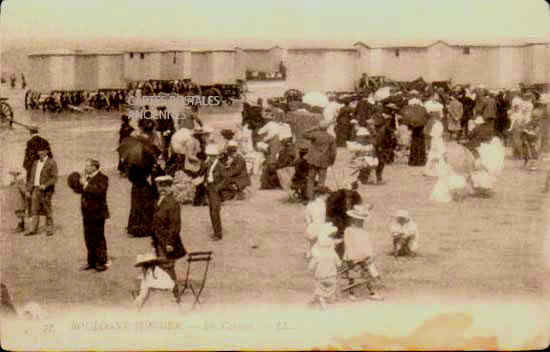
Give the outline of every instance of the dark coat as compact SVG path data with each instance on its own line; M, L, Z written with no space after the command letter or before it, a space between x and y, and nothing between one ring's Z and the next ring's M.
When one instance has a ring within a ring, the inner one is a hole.
M88 183L84 189L81 185L75 188L75 192L82 194L81 201L81 208L83 217L90 219L108 219L110 215L107 203L107 193L109 182L108 177L99 171L95 176L88 180Z
M55 192L55 183L57 182L58 174L58 170L56 162L52 158L48 158L45 163L40 175L40 185L45 186L44 192ZM35 160L32 166L30 175L28 179L27 188L28 192L32 191L34 185L36 169L38 161L39 160Z
M179 259L187 254L180 237L181 225L181 221L180 206L172 194L168 194L159 205L155 205L155 209L152 226L153 232L153 245L157 251L157 255L173 260ZM174 247L171 252L167 252L167 246Z
M209 182L208 179L210 171L214 164L207 165L205 175L205 183L206 187L216 192L220 192L227 184L227 179L224 168L222 162L218 160L218 161L214 167L213 174L213 182Z
M39 158L38 154L38 150L47 149L49 153L48 157L52 158L53 156L51 152L51 148L49 142L41 136L35 135L30 138L27 142L23 164L23 168L28 172L30 171L32 167L34 162Z
M251 181L248 172L246 162L243 156L237 153L232 155L233 159L230 165L225 170L227 178L229 183L234 183L238 186L239 190L241 190L251 185Z
M495 119L497 116L497 105L495 99L489 96L486 96L481 98L476 102L475 111L476 116L481 115L485 120L490 119Z
M309 150L305 157L305 158L310 165L321 168L327 168L332 165L333 165L336 159L336 151L337 153L335 137L333 137L326 131L317 129L308 131L303 134L303 137L311 142Z
M134 128L128 123L123 123L120 128L119 133L119 145L125 138L130 136L134 130Z

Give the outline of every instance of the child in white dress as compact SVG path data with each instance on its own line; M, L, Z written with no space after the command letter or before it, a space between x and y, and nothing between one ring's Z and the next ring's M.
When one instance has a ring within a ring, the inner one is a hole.
M314 276L316 281L316 288L314 294L314 299L312 303L319 303L322 309L326 309L326 304L334 301L336 297L338 268L342 263L334 248L334 239L330 237L337 232L337 228L328 223L322 225L318 225L318 235L317 242L312 249L312 256L308 266L309 269L314 272Z

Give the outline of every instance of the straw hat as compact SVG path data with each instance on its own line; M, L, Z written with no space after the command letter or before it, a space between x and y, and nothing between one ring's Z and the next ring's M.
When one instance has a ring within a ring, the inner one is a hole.
M136 267L137 267L148 265L156 265L164 263L168 260L166 259L157 257L154 253L148 253L144 254L140 254L136 256L136 261L134 265Z
M367 128L363 127L360 127L357 131L356 137L357 136L369 136L370 134L370 133Z
M355 205L352 209L346 212L347 215L354 218L359 219L366 219L369 217L370 209L372 209L372 206L370 207L359 205Z
M397 211L395 215L395 218L410 219L410 217L408 211L404 210L405 209L401 209Z
M167 175L163 176L160 176L155 178L155 183L156 181L157 186L162 187L168 187L172 186L173 182L173 178L171 176Z
M213 155L211 156L219 155L219 151L217 146L213 144L210 144L206 146L205 150L205 154L208 155Z

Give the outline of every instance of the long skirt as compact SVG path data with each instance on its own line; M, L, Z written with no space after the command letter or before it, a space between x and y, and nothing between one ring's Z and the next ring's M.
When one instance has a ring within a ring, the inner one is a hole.
M156 194L154 187L145 182L146 183L136 183L132 184L131 195L131 205L128 223L128 234L138 237L150 236L154 211L154 207L156 200Z
M413 131L411 139L411 143L409 159L408 165L412 166L424 166L426 162L426 150L425 146L426 146L423 134Z

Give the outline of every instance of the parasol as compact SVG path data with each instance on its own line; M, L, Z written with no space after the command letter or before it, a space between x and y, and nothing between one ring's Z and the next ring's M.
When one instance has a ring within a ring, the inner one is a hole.
M184 167L188 170L194 172L200 171L201 162L197 155L201 150L199 141L193 137L193 132L190 130L184 128L177 131L171 138L171 145L172 149L176 154L185 155L185 163Z
M374 95L374 99L377 101L381 101L391 96L391 87L384 87L377 90Z
M132 136L130 136L125 138L117 149L120 157L124 162L128 168L146 174L150 173L154 165L158 150L155 146L139 138Z
M82 193L82 185L80 181L81 176L79 172L73 172L68 176L67 180L68 186L76 193Z
M326 95L319 92L309 92L303 96L302 101L303 103L308 104L312 106L317 106L322 108L326 107L329 103L329 99Z
M450 142L446 149L446 158L447 162L453 169L453 170L459 174L467 174L471 172L475 169L475 159L473 155L470 150L463 146L459 144L451 144Z
M423 106L417 105L406 105L401 109L399 114L402 118L401 117L400 123L407 125L414 128L417 127L421 127L425 125L429 117L426 110Z

